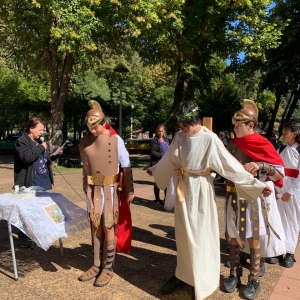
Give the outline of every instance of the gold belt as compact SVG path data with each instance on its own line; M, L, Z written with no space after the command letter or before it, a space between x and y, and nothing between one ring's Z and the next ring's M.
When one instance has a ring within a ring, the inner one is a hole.
M183 173L193 176L197 176L195 177L202 176L210 176L211 173L210 170L206 171L207 172L195 173L191 172L184 169L176 169L174 170L176 174L178 179L177 192L178 198L181 203L185 202L184 195L183 178Z
M236 188L233 186L227 186L226 189L227 192L231 192L236 193Z
M96 173L90 176L87 176L87 183L90 185L97 185L101 186L113 184L117 182L118 182L119 176L117 175L106 176L99 172L96 172Z

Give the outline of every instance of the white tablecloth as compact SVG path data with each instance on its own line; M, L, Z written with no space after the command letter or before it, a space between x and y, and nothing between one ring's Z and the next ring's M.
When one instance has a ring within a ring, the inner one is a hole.
M48 192L40 192L35 195L32 195L26 198L18 198L13 194L9 193L0 195L0 219L4 219L22 231L40 247L46 251L58 238L66 237L71 233L88 228L89 224L86 212L60 194Z

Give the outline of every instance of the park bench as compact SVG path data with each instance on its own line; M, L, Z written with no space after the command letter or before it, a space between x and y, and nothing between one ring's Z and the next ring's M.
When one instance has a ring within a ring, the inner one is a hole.
M150 139L132 139L125 143L125 146L129 154L148 154L150 153L150 149L149 145Z

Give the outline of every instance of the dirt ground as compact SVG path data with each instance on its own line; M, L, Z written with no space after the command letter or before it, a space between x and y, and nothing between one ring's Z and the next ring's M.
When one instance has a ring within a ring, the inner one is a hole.
M153 188L153 180L141 169L133 169L136 197L131 207L133 223L133 233L132 252L128 254L117 254L114 268L115 274L108 286L101 288L95 288L92 281L83 283L76 279L93 264L93 254L91 246L90 233L88 229L77 233L63 239L65 257L60 257L58 241L46 252L36 246L34 250L20 248L15 237L16 254L19 276L19 281L14 281L10 247L7 231L6 221L0 221L0 299L79 299L166 299L179 300L192 299L192 288L188 287L168 296L163 296L159 293L159 289L174 273L176 265L176 249L173 212L167 212L160 206L154 205ZM53 191L60 193L73 202L84 207L84 198L81 189L81 173L74 169L74 172L62 175L55 172L55 186ZM220 282L222 283L229 273L229 269L223 265L228 260L227 243L224 237L224 200L223 193L225 184L216 184L216 201L219 213L221 269ZM266 265L266 275L261 279L262 291L258 299L263 300L268 299L283 270L280 265ZM0 194L11 191L13 174L11 162L0 157ZM247 281L248 270L245 268L241 288L231 294L227 294L218 289L208 299L240 299L241 292Z

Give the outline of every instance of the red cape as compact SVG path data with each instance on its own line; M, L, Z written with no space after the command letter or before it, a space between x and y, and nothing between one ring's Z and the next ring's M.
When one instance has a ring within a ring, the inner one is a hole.
M285 166L280 156L271 143L264 137L259 134L255 133L241 138L236 138L236 137L232 139L233 141L241 151L251 158L256 162L266 162L271 164ZM283 180L278 180L274 181L275 185L281 187L283 186Z
M127 203L126 197L125 186L125 185L123 180L123 189L121 193L121 204L119 207L119 214L118 233L116 233L117 239L116 251L127 253L130 253L131 249L132 233L132 221L131 217L130 204Z
M109 124L105 124L107 125L104 125L104 128L108 130L110 130L110 135L116 135L117 133Z
M125 185L124 178L122 183L123 189L121 193L121 197L120 201L121 205L119 207L119 216L118 233L116 233L117 241L116 250L120 252L128 253L131 251L132 231L132 222L130 208L129 203L128 205L126 198ZM117 134L115 130L109 125L108 124L104 127L109 130L110 130L110 135L114 135ZM92 238L92 245L93 243L93 236Z

